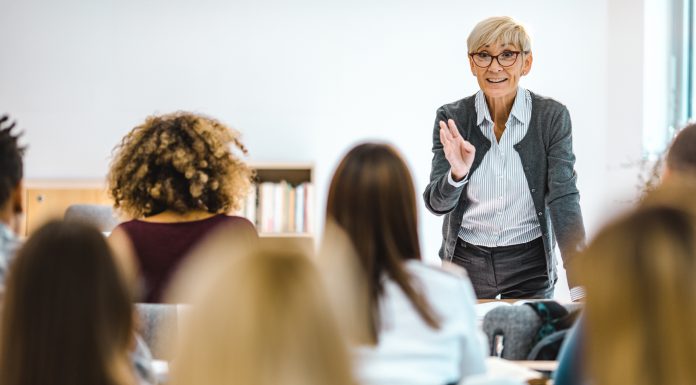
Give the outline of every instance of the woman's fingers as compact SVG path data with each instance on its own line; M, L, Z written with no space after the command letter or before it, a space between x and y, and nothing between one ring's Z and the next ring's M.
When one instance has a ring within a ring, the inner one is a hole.
M447 138L446 137L445 130L441 129L440 129L439 134L440 136L440 140L444 148L446 148L449 146L449 142Z
M442 135L448 141L452 141L453 138L452 137L449 131L449 129L447 125L444 121L440 121L439 123L441 136L441 141L442 139Z
M474 151L475 151L475 147L469 142L465 140L463 140L463 147L465 151L470 153Z
M447 125L452 138L457 139L455 138L460 138L461 136L459 132L453 119L448 119Z
M450 137L447 129L442 129L441 127L440 132L440 139L443 146L450 146L452 142L452 140Z
M461 168L465 166L470 166L476 148L469 142L464 139L459 132L453 119L448 119L447 122L441 120L439 123L440 129L440 140L443 145L443 150L445 157L449 162L452 167Z

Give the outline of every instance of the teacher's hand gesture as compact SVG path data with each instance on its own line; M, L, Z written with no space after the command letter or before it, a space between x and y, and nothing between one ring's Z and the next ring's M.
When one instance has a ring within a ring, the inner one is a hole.
M468 173L474 160L475 152L475 147L461 136L457 128L455 122L449 118L446 124L442 119L439 123L440 129L440 140L443 145L443 149L445 156L451 167L452 178L456 181L463 179Z

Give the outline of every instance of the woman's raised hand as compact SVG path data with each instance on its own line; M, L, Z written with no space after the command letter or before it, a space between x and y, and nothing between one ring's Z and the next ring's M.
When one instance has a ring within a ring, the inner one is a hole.
M439 123L440 127L440 139L443 146L443 150L446 158L450 164L453 179L456 181L463 179L468 173L474 160L475 152L475 147L461 136L457 128L455 122L449 118L446 124L442 119Z

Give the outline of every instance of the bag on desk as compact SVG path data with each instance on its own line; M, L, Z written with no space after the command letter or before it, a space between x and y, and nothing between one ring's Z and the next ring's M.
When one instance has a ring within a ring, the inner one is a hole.
M565 307L554 301L537 301L524 304L531 307L539 317L542 323L537 332L534 341L533 346L527 358L529 360L556 360L564 339L569 328L573 325L579 314L579 310L569 312Z

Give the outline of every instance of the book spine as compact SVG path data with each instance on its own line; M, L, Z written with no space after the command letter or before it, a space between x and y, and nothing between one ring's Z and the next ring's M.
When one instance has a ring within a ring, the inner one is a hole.
M314 198L314 187L312 183L306 183L305 190L305 231L310 233L314 231L314 225L313 227L314 217L314 204L313 206Z
M246 197L244 204L244 216L255 225L258 226L256 215L257 203L257 184L252 184Z
M304 184L300 184L295 188L296 192L296 205L295 212L296 232L300 233L306 231L304 227L304 211L305 205Z
M273 216L274 222L272 231L278 233L283 232L284 222L284 208L285 186L286 181L280 183L274 184L274 207Z
M288 227L287 232L296 232L295 214L296 202L295 204L296 198L296 189L288 184L288 190L289 200L287 208L287 212L286 215L288 219Z

